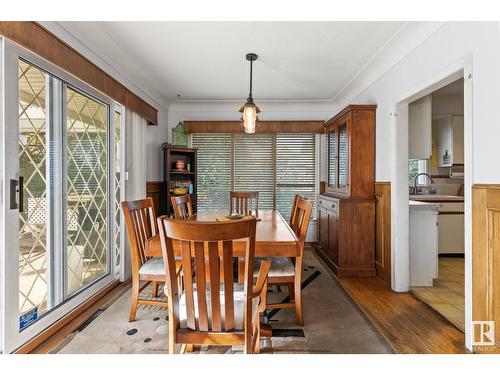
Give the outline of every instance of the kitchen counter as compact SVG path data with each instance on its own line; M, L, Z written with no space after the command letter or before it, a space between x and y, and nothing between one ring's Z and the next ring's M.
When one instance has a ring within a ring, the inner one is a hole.
M420 209L424 210L429 209L433 209L437 210L438 208L438 203L428 202L425 201L409 200L409 206L413 209Z
M410 195L409 198L411 200L423 202L463 202L465 197L461 196L446 195L432 194L423 194L421 195Z

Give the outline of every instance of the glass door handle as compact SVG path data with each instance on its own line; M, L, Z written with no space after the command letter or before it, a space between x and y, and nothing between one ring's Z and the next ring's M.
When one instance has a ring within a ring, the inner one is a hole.
M16 179L10 179L10 209L19 209L19 212L23 212L24 202L23 192L24 188L24 179L21 175L18 180Z
M19 196L19 212L23 212L24 208L24 178L23 176L19 176L19 188L18 192Z

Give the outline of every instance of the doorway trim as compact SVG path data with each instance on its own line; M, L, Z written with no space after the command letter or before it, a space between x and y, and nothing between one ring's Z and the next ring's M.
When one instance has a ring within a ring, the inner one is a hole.
M391 169L392 180L391 203L392 263L392 289L399 292L405 292L409 290L409 217L408 160L408 109L409 103L433 92L460 78L464 78L464 210L465 232L465 346L472 351L472 198L471 190L473 179L473 136L472 65L472 55L468 55L453 64L436 73L424 81L405 92L394 100L392 116L392 146Z

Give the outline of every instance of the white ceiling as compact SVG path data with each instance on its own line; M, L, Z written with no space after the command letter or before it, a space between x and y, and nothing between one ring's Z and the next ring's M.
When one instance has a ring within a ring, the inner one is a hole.
M183 100L244 100L248 94L249 64L245 59L246 52L256 52L260 57L254 64L254 100L331 100L360 73L391 39L405 26L405 22L58 22L61 26L145 92L152 91L167 101L176 100L178 92Z

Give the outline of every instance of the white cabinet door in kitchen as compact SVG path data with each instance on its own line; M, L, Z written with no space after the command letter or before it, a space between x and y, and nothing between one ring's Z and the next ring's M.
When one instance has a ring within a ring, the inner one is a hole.
M443 115L435 118L435 123L437 127L436 135L437 135L436 143L437 157L437 165L440 167L448 167L452 165L453 161L453 153L452 130L452 120L451 115Z
M419 160L430 159L432 155L432 105L431 94L409 104L409 160Z
M457 116L453 115L451 119L452 137L453 138L452 145L453 143L452 162L454 164L464 164L464 116Z

